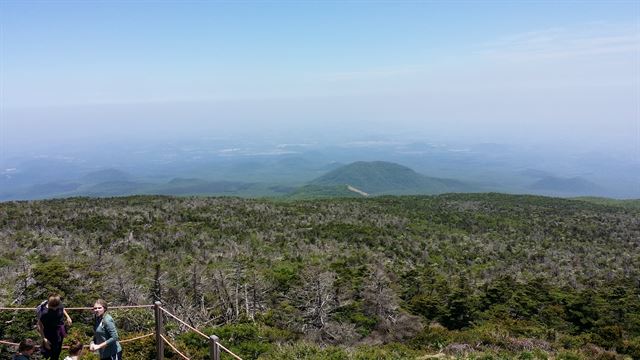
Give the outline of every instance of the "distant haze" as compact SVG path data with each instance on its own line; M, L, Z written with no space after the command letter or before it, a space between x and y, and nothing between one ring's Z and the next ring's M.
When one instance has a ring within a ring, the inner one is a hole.
M0 10L0 167L7 168L9 157L30 154L55 154L69 147L95 152L108 143L134 144L173 140L225 139L238 142L339 144L346 141L394 138L404 141L442 141L465 144L489 143L512 144L542 151L559 149L567 154L588 151L640 162L640 3L627 1L552 2L348 2L245 2L237 3L201 2L39 2L1 1Z
M227 101L209 103L195 102L121 105L122 104L26 109L4 109L5 152L12 153L28 148L86 140L92 143L108 141L142 141L177 138L181 139L198 138L205 136L268 140L293 143L301 141L334 141L383 134L416 138L471 142L496 142L516 144L552 144L557 147L572 149L588 149L616 153L637 151L636 144L638 137L632 123L626 124L615 119L633 118L633 113L625 117L620 107L608 113L596 114L592 107L574 102L575 112L565 108L570 104L564 104L553 113L545 106L527 112L521 98L496 103L481 96L448 98L438 93L422 97L373 96ZM606 124L595 121L596 115L609 120Z

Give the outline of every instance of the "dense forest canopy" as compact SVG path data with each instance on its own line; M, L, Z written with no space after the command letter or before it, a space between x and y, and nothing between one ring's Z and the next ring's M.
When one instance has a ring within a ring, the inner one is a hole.
M148 304L156 299L191 324L221 337L221 341L245 359L259 358L414 358L440 352L453 356L484 356L488 358L640 358L640 210L635 207L535 196L492 194L448 194L437 196L417 196L283 201L229 198L184 198L145 196L100 199L86 198L0 203L0 305L35 306L51 291L62 292L67 306L88 306L99 296L115 304ZM0 312L0 338L14 341L33 333L33 313ZM114 314L124 337L151 329L153 320L139 310ZM175 325L166 330L194 358L205 358L207 345ZM87 314L78 314L71 331L73 337L88 339L91 333ZM154 356L152 339L124 349L142 358ZM7 347L1 347L0 358L6 358Z

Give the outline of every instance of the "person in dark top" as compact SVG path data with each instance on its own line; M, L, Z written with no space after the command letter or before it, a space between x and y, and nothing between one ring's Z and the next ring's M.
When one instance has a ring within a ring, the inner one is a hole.
M13 360L29 360L31 355L32 355L35 350L35 343L30 339L24 339L24 340L20 342L18 348L18 352L13 356Z
M102 299L97 299L93 307L94 315L94 337L89 347L90 351L98 351L101 360L122 360L122 348L119 342L119 339L115 323L111 315L106 313L108 308L106 301Z
M49 296L47 301L37 307L38 315L37 329L42 338L42 344L41 351L45 359L58 360L62 349L62 344L67 331L64 326L65 320L68 325L71 325L72 321L63 306L60 295L54 293Z

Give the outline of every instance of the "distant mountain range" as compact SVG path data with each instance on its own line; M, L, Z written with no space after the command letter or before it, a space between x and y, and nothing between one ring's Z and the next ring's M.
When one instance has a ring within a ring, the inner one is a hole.
M605 190L597 185L589 181L579 177L566 178L562 178L551 176L544 176L529 187L533 190L540 190L553 192L561 194L587 194L600 193Z
M73 181L52 182L34 185L12 194L0 194L0 200L33 199L57 197L84 196L93 196L98 197L143 194L176 195L176 196L201 195L213 196L218 195L253 197L258 196L279 197L283 196L290 199L341 197L358 197L388 194L436 194L448 192L470 192L482 190L470 184L451 179L424 176L405 166L396 163L379 161L366 162L360 161L346 165L334 164L325 167L327 173L313 180L297 186L269 183L233 181L211 181L198 178L174 178L165 182L156 182L138 179L126 172L112 168L89 172ZM294 162L299 165L299 160Z
M445 192L492 192L570 197L593 196L623 199L640 199L640 161L627 153L587 152L504 144L463 142L449 143L423 139L367 135L339 141L297 142L275 142L262 139L187 139L171 141L152 141L133 144L126 141L109 143L109 153L105 155L103 146L69 147L18 153L0 158L0 201L41 199L74 196L116 196L136 194L203 195L226 195L246 197L273 197L305 194L306 190L318 194L318 186L341 186L334 189L322 189L321 194L356 194L344 184L371 195L390 194L431 194ZM312 184L315 188L299 189Z
M84 183L91 183L95 184L105 182L128 181L132 179L131 175L123 171L116 169L111 168L95 171L90 172L80 178L80 181Z
M295 157L274 161L271 168L258 162L233 163L230 177L226 179L222 172L219 180L213 180L204 174L214 170L204 167L202 177L142 177L114 168L94 170L57 180L43 181L20 187L0 189L0 201L41 199L80 196L102 197L136 195L216 196L265 197L281 197L287 199L325 198L336 197L359 197L385 195L411 195L480 192L515 192L485 178L483 184L442 177L434 177L421 174L408 167L394 162L380 161L358 161L345 165L338 163L315 163ZM602 187L581 177L564 178L555 176L547 172L533 169L527 169L518 173L529 185L514 191L557 196L598 196L604 192ZM8 186L13 179L5 174L4 182ZM301 170L308 175L306 181L300 178ZM192 173L184 170L185 176Z

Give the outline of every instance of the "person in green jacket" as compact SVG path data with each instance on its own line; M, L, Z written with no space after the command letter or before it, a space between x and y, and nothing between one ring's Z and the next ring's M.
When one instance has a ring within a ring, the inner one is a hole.
M105 314L108 308L106 301L102 299L97 299L93 307L94 315L94 335L93 340L90 345L90 351L99 351L100 359L103 360L122 360L122 348L120 344L118 335L114 320L109 314Z

